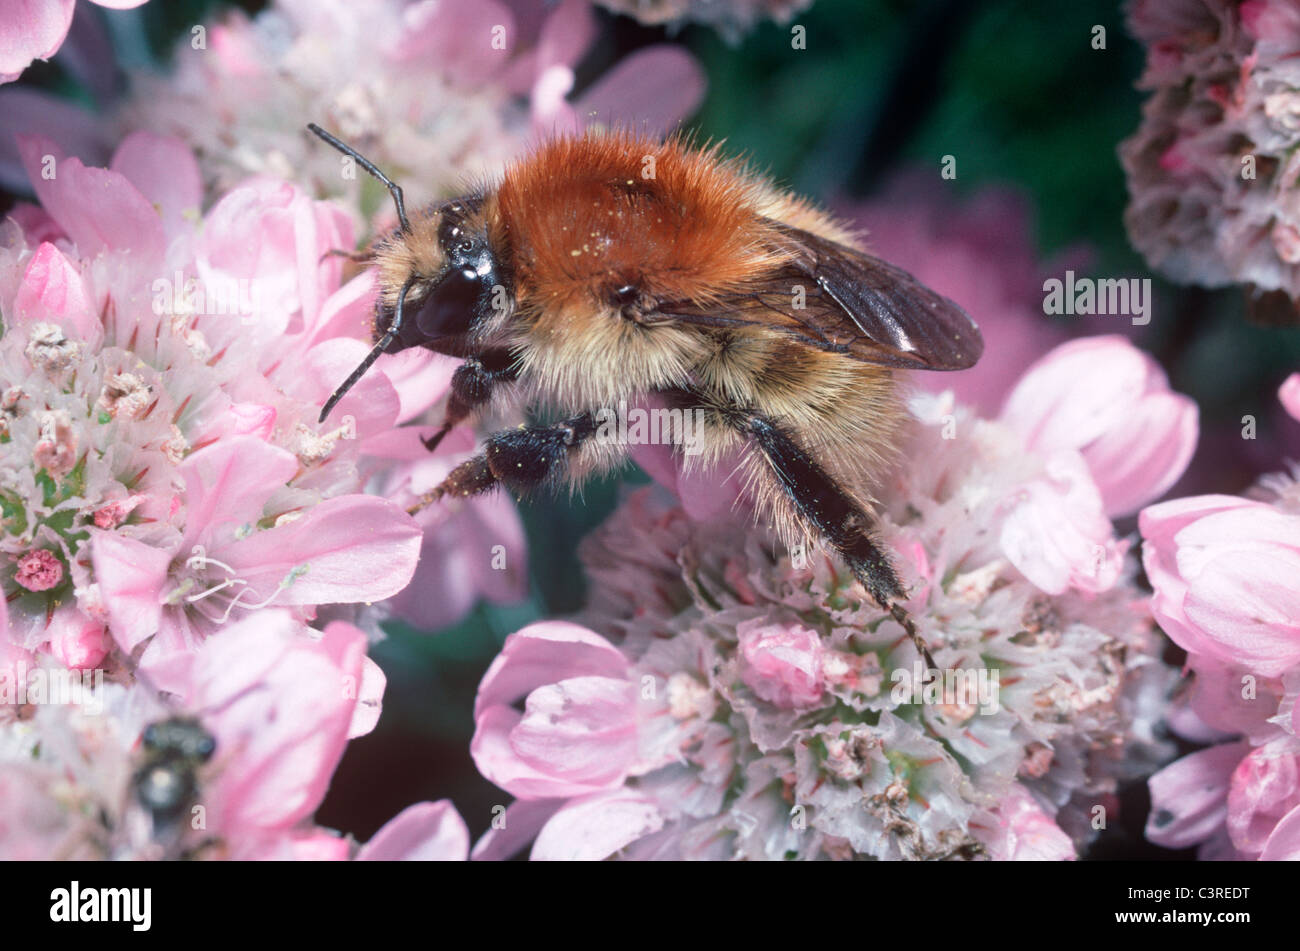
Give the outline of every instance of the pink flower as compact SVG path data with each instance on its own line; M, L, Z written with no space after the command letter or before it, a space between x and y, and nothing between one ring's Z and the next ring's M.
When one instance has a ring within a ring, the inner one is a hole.
M992 859L1003 861L1052 861L1073 860L1076 856L1072 841L1022 786L1017 785L1012 787L1005 799L991 813L997 824L991 829L981 831L981 836Z
M579 626L561 621L532 624L510 636L481 682L475 706L476 729L470 750L482 774L516 796L529 799L576 795L617 786L637 761L635 700L624 657L603 638ZM523 713L512 705L524 699Z
M1065 450L1052 453L1046 460L1043 473L1019 485L1003 503L1007 513L999 534L1000 544L1010 562L1043 591L1057 595L1070 588L1094 592L1109 590L1118 579L1127 545L1114 539L1113 527L1103 512L1101 498L1084 462L1076 452Z
M360 630L337 621L320 632L311 632L282 611L265 611L226 628L195 655L182 696L185 707L200 712L205 726L214 736L220 765L203 797L207 806L209 831L227 842L230 858L269 857L279 838L306 823L322 799L350 735L363 674L366 639Z
M1277 676L1300 662L1300 593L1294 581L1300 574L1300 514L1290 514L1263 503L1224 496L1201 496L1162 503L1145 509L1140 515L1144 564L1155 592L1151 609L1164 631L1184 649L1227 663L1235 663L1265 676Z
M422 802L408 807L388 822L360 849L355 857L357 861L464 861L469 857L469 832L463 820L448 800L436 802Z
M1300 806L1300 755L1294 749L1288 750L1280 743L1253 749L1237 766L1233 772L1227 796L1227 829L1235 848L1244 855L1252 857L1264 852L1275 829L1289 813Z
M1183 473L1196 447L1198 412L1192 399L1170 391L1165 374L1151 358L1118 335L1082 338L1060 345L1030 367L1008 395L1000 419L1024 436L1029 449L1046 454L1064 448L1080 450L1102 495L1107 514L1113 517L1131 514L1165 493Z
M0 7L0 83L15 80L32 61L49 59L62 45L71 26L76 0L2 0ZM128 9L142 5L147 0L92 0L101 6L113 9Z
M818 633L796 623L782 624L756 618L738 624L736 631L739 641L739 654L742 661L742 678L759 697L785 710L818 705L822 695L822 643Z

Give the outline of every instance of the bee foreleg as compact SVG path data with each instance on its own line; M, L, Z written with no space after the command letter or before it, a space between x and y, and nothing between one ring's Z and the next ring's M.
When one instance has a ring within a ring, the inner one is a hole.
M765 417L750 413L737 418L735 425L753 440L800 518L829 543L843 558L874 600L892 615L904 629L931 668L936 666L928 648L911 618L901 605L905 592L891 561L873 537L874 518L837 484L818 462L777 425Z
M521 495L542 486L558 484L568 473L570 456L599 431L596 420L592 413L583 413L549 426L524 426L496 433L488 437L483 451L455 468L442 482L407 510L413 514L444 496L472 496L500 485Z
M518 376L513 354L505 350L491 350L469 358L457 368L453 376L443 424L431 437L421 440L427 450L433 452L450 430L491 399L496 384L512 382Z

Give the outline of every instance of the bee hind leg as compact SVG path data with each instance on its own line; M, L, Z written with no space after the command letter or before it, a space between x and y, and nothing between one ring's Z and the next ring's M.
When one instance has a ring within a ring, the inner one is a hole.
M901 605L905 592L892 563L873 537L874 519L836 483L817 461L771 420L756 414L744 414L734 422L757 446L798 515L838 552L874 600L902 626L930 668L937 669L929 649L910 616Z
M437 486L407 510L413 514L445 496L474 496L500 485L520 495L544 486L559 484L569 473L570 457L599 431L596 420L592 413L582 413L548 426L524 426L496 433L489 437L482 451L457 467Z

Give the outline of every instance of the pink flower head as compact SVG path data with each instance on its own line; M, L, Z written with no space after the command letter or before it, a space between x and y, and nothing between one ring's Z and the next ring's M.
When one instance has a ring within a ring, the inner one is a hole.
M1055 348L1028 369L1007 398L1000 419L1024 436L1029 449L1046 454L1064 448L1079 450L1086 461L1111 517L1131 514L1165 493L1184 472L1196 447L1198 412L1193 400L1169 390L1165 374L1153 360L1121 336L1111 335L1078 339Z
M819 634L796 623L782 624L756 618L737 625L743 679L759 697L784 709L814 706L820 702L822 694L822 642Z
M1201 496L1162 503L1145 509L1140 515L1144 565L1155 591L1151 610L1164 631L1184 649L1227 663L1235 663L1265 676L1278 676L1300 662L1300 595L1294 581L1300 574L1300 514L1286 513L1264 503L1224 496Z
M174 140L139 133L124 140L108 169L89 168L38 137L21 142L31 181L65 238L30 249L21 237L0 250L4 313L16 316L0 342L0 380L9 459L24 460L25 471L0 536L0 556L19 593L10 603L10 636L29 650L51 640L52 589L70 579L80 616L105 625L118 648L139 654L139 669L160 688L177 690L179 672L205 638L227 622L268 606L291 608L301 622L313 618L318 605L377 602L398 592L413 574L422 538L418 526L395 504L362 493L364 442L393 431L405 397L379 366L340 406L336 423L318 424L319 406L367 349L338 318L353 291L340 291L338 261L320 261L325 250L351 244L351 226L339 210L284 182L255 179L217 201L205 217L198 169L190 152ZM419 413L441 395L420 381L404 385L408 412ZM53 178L40 174L47 158L57 164Z
M1157 662L1149 621L1132 608L1139 596L1082 457L1072 449L1039 457L1008 427L957 411L949 398L914 399L906 449L912 463L880 487L880 530L911 595L907 606L940 665L964 677L964 691L949 682L926 696L924 666L906 633L828 552L793 552L771 534L737 520L695 519L653 487L635 493L581 548L594 596L577 625L537 623L512 636L480 685L473 755L482 774L519 798L475 849L476 858L507 857L532 841L531 859L744 859L1022 857L1070 858L1088 839L1085 805L1113 793L1124 762L1167 755L1165 744L1147 739L1174 674ZM1003 687L979 697L969 687L995 665ZM924 678L911 690L898 688L911 676ZM1086 769L1069 750L1088 750ZM1001 815L989 803L1011 803Z
M1131 199L1124 219L1132 242L1152 266L1176 281L1213 287L1237 283L1300 300L1300 214L1292 197L1300 171L1295 149L1300 142L1300 69L1294 57L1300 42L1300 21L1292 0L1165 0L1130 4L1130 29L1147 48L1146 68L1137 85L1149 93L1138 130L1119 147Z

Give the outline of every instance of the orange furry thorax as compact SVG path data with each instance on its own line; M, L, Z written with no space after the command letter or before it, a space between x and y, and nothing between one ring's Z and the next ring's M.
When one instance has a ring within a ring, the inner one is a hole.
M720 160L715 149L693 150L677 137L662 143L615 132L552 140L505 172L488 225L495 247L510 247L517 294L524 309L557 308L631 284L664 299L706 300L720 292L736 288L780 261L769 223L758 213L763 191L736 163Z

